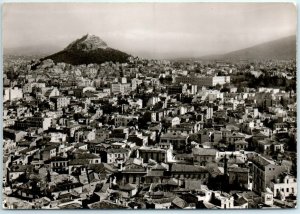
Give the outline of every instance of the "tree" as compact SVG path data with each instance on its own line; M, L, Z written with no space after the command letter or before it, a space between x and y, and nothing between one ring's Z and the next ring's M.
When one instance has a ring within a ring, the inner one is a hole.
M222 87L219 83L214 87L218 90L220 90Z
M202 142L201 141L198 135L196 134L193 134L189 135L188 141L190 142L194 141L198 143Z
M47 170L47 174L46 179L47 182L51 182L51 177L50 172L51 171Z

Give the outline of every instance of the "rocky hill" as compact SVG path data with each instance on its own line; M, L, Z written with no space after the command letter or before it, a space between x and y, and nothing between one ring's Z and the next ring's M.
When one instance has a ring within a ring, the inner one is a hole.
M55 62L63 62L74 65L95 63L100 64L108 61L117 62L121 62L119 63L127 62L128 58L130 55L115 49L108 47L106 43L98 37L93 35L86 35L81 38L76 40L71 43L63 50L52 55L46 57L41 60L51 59Z

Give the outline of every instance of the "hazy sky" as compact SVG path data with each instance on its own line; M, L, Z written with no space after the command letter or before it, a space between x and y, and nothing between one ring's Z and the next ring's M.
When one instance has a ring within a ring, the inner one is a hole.
M65 47L69 43L87 33L96 35L103 39L109 46L138 56L156 58L192 57L229 52L287 36L296 34L297 11L294 5L290 3L76 3L34 3L5 4L3 8L3 48L38 47L49 47L49 50L59 50Z

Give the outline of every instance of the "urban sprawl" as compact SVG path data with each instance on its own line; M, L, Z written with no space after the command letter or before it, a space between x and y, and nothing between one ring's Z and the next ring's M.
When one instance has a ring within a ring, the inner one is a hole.
M131 56L127 63L108 62L100 64L73 65L46 60L37 62L21 58L9 58L4 61L3 88L3 207L9 209L64 209L68 208L99 209L235 209L250 208L296 208L297 187L296 154L296 60L241 61L237 62L221 61L182 61L148 60Z

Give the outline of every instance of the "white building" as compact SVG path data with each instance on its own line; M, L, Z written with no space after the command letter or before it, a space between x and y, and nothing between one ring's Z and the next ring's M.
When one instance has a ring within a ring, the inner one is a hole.
M273 192L273 196L278 198L278 197L283 200L287 197L291 195L297 196L297 180L294 176L287 174L286 174L282 176L279 176L270 183L270 187L272 192Z
M10 101L22 99L23 97L23 90L17 87L13 87L15 88L5 88L4 91L4 97L3 95L4 102L6 101Z
M124 91L124 87L123 84L118 83L114 83L112 84L111 85L111 93L122 93L123 95Z
M107 163L112 164L122 164L126 162L129 157L130 153L131 152L127 149L121 148L117 148L119 149L108 149L107 152Z
M66 142L67 135L60 132L54 132L50 133L51 140L49 141L51 142L58 143L62 142Z

